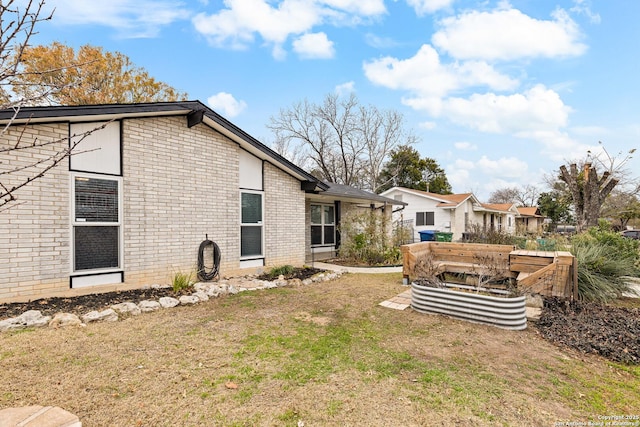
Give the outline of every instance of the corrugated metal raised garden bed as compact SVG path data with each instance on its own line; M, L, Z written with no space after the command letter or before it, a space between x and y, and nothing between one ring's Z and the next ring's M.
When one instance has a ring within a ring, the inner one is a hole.
M412 282L411 308L419 312L433 314L442 314L455 318L512 330L522 330L526 328L527 324L525 305L525 296L510 296L507 291L502 290L443 283L438 287Z

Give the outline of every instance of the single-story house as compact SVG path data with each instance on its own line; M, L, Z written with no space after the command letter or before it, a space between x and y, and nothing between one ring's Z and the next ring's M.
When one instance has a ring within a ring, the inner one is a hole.
M306 196L306 210L307 214L306 221L308 233L305 247L307 248L306 257L307 261L320 260L334 257L339 249L342 236L339 225L343 217L351 213L366 210L385 217L390 224L394 205L406 206L406 203L352 187L335 183L322 182L327 186L327 190L310 192Z
M377 207L397 203L371 193L352 194L348 188L324 183L281 156L198 101L141 104L34 107L0 111L0 123L8 126L0 138L0 148L20 146L26 148L3 153L0 172L12 170L0 182L9 188L30 177L59 153L76 143L73 153L41 177L15 192L17 200L0 213L0 302L23 301L52 296L62 296L135 288L155 283L168 284L176 272L195 271L199 245L207 238L217 243L221 252L220 272L224 275L255 273L267 267L288 264L300 266L311 257L312 248L338 246L340 212L355 206ZM35 140L38 147L28 148Z
M486 230L494 230L508 234L515 234L516 230L516 219L519 214L516 205L512 203L494 204L482 203L482 209L478 209L478 214L482 214L482 221L478 223Z
M516 218L516 226L517 230L526 233L540 234L543 230L543 227L546 217L542 215L538 207L518 207L517 209L519 214Z
M413 230L413 240L420 240L420 231L436 231L452 233L452 240L459 240L463 238L465 233L473 232L473 226L478 226L485 230L499 230L509 233L515 233L515 219L517 212L515 205L482 204L473 193L451 194L445 195L401 187L393 187L381 193L382 196L407 203L406 207L396 213L394 220L410 223Z

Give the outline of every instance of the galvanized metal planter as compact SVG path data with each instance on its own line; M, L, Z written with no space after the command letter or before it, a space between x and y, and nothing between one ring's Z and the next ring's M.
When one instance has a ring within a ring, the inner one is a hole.
M505 297L485 295L472 292L457 291L452 289L438 288L420 285L412 282L411 307L418 312L433 314L441 314L472 322L490 325L505 329L516 330L522 330L526 328L525 296L513 297Z

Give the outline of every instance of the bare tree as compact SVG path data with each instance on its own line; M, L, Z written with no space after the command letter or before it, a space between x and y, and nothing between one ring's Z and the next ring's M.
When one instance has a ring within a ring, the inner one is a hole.
M269 128L275 133L277 141L291 153L295 153L294 147L300 147L305 155L313 164L311 168L318 171L321 179L336 183L374 190L384 163L392 149L400 145L404 138L410 138L403 129L403 118L400 113L393 111L381 111L373 106L362 106L354 94L344 99L335 94L327 94L322 104L313 104L306 100L298 103L287 109L282 109L277 117L272 117ZM279 153L286 156L284 152Z
M537 187L530 184L528 184L521 188L517 187L509 187L497 189L490 194L489 203L513 203L519 206L535 206L540 193Z
M617 156L611 156L603 146L600 154L589 153L580 170L576 162L566 165L562 165L559 170L560 172L559 179L566 184L572 199L579 231L598 224L601 208L608 196L620 181L621 177L628 175L623 166L631 159L635 149L629 150L622 159L618 158L622 153ZM598 177L598 169L603 170L602 174Z
M490 203L498 204L509 203L515 203L519 193L519 189L516 187L508 187L494 190L490 195L488 201Z

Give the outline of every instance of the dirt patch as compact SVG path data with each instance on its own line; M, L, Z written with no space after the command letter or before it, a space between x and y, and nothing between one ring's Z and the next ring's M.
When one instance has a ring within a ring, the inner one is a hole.
M545 305L537 326L543 337L552 342L570 347L585 353L592 353L600 355L614 361L632 364L640 364L640 309L599 304L595 303L569 302L554 298L545 299Z

